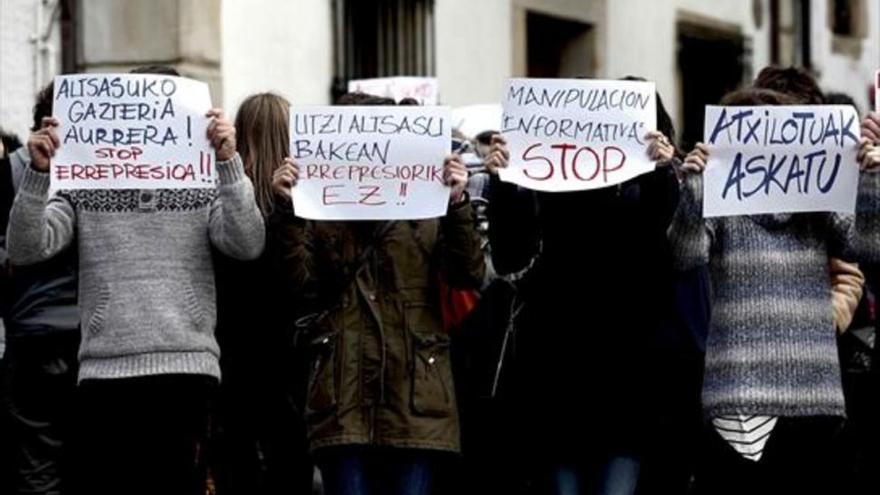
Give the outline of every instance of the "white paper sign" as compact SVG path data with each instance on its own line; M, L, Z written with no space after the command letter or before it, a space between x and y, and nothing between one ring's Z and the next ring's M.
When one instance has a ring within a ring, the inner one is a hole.
M53 115L61 122L57 132L62 145L51 162L51 189L178 189L215 187L214 154L206 135L209 119L204 115L212 108L207 84L185 78L148 74L80 74L55 77Z
M398 102L404 98L413 98L423 105L439 105L439 85L436 78L403 76L395 77L380 78L353 80L349 81L348 92L360 92L376 96L391 98Z
M316 106L317 107L291 107L291 156L300 167L300 179L293 192L294 210L299 217L321 220L363 220L420 219L444 216L447 210L450 191L443 181L443 162L451 148L450 111L448 107Z
M543 191L567 191L595 189L617 184L654 170L656 165L648 158L644 136L656 127L655 83L630 81L547 79L512 79L507 82L503 102L502 132L508 143L511 157L509 167L500 171L500 179L528 188Z
M853 213L855 209L859 170L856 159L860 136L860 124L855 108L844 105L822 106L770 106L736 107L706 106L704 141L711 151L704 175L704 217L742 215L826 211Z
M874 95L875 111L880 113L880 69L875 73L874 84Z

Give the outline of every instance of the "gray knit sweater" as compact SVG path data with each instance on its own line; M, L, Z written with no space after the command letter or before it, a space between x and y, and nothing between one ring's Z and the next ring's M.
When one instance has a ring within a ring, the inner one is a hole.
M181 190L91 190L64 191L48 199L49 175L27 169L10 215L7 246L12 264L30 264L50 258L76 239L79 253L79 303L82 325L79 380L115 378L177 373L219 376L219 350L214 335L216 317L214 275L210 246L214 245L223 253L242 260L259 257L265 241L263 220L254 199L252 184L245 175L238 155L231 161L218 163L219 186L215 189Z
M703 399L705 413L711 417L726 415L817 416L824 415L843 416L845 412L831 301L829 266L829 257L849 259L860 255L876 257L878 174L863 174L860 182L858 223L852 216L828 213L702 218L702 176L691 174L682 184L680 202L668 232L678 267L688 269L709 262L713 289L712 316L707 344Z

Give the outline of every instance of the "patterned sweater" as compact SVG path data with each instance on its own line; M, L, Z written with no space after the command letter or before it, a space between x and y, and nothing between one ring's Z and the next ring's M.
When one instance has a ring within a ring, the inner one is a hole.
M79 380L116 378L175 373L212 375L219 378L219 351L214 335L216 316L214 274L210 249L211 243L229 256L241 259L255 259L262 251L265 240L263 220L254 199L252 185L243 172L241 161L237 154L232 161L218 163L219 185L216 189L180 190L69 190L48 198L49 175L27 168L11 213L6 244L12 264L31 264L50 258L76 240L79 256L79 310L82 318Z
M711 417L735 415L810 416L845 414L830 289L829 258L861 256L865 262L877 259L877 210L878 174L862 174L859 191L859 209L856 223L852 216L828 213L741 216L704 219L702 215L702 176L691 174L682 182L680 203L669 229L669 235L678 268L688 269L709 261L713 290L713 309L707 346L703 398L705 413Z

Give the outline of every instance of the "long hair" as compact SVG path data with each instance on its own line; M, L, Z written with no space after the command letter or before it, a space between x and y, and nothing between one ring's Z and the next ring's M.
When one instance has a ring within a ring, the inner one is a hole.
M235 121L237 136L237 149L242 159L246 173L253 183L257 203L264 216L271 214L275 206L275 197L272 187L273 173L289 155L289 103L285 98L273 93L259 93L251 96L244 100L238 110Z

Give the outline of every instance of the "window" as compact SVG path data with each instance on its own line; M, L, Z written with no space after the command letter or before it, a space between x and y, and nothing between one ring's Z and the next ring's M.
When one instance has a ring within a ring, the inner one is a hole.
M835 35L846 36L852 36L856 35L855 18L855 2L851 0L833 0L831 5L832 25L832 30Z
M591 27L587 24L557 17L545 15L529 11L526 18L527 34L527 77L553 78L558 77L586 77L594 74L593 40Z
M829 0L828 7L828 27L832 33L832 52L846 54L856 58L861 57L862 41L867 35L867 6L865 0Z
M812 64L811 53L811 35L810 31L811 19L810 0L772 0L770 4L770 47L771 63L784 66L799 66L810 68Z
M60 8L61 67L62 74L75 73L79 71L77 27L77 4L76 0L59 0Z
M434 51L434 27L433 12L434 0L333 0L334 18L335 74L333 93L334 99L345 92L349 80L355 79L404 75L409 76L432 76L435 70Z

